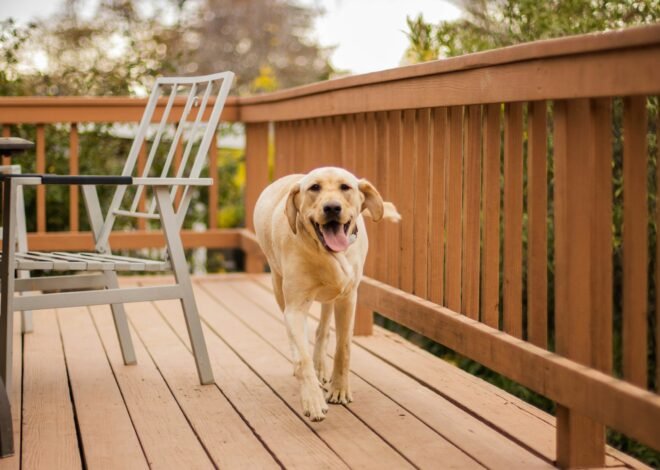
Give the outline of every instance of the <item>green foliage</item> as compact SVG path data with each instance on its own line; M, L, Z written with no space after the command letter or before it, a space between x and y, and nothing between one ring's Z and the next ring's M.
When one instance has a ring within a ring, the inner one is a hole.
M408 58L423 61L481 51L537 40L615 29L657 22L660 18L660 0L549 0L545 1L529 0L467 0L463 3L465 10L464 18L453 21L444 21L436 25L425 23L421 15L416 19L408 19L410 44Z

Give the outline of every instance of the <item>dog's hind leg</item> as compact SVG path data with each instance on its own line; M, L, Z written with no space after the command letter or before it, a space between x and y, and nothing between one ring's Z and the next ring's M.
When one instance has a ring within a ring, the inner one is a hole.
M313 355L314 367L318 378L321 384L323 385L327 383L329 378L326 363L326 357L327 345L329 337L330 327L330 321L334 308L334 303L323 303L322 305L320 322L317 328Z
M285 308L284 297L283 293L282 280L282 276L276 272L272 272L271 277L273 288L274 294L277 302L282 312L284 312Z

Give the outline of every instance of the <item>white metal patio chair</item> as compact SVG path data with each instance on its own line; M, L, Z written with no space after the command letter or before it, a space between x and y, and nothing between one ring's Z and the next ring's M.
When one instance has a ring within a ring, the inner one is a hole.
M211 384L214 380L202 331L180 235L181 229L195 186L211 186L212 178L200 178L210 144L215 145L215 133L234 75L231 71L201 77L158 78L150 95L121 176L4 175L4 211L5 217L1 267L0 324L0 373L8 392L11 386L13 312L38 309L110 304L125 364L134 364L136 360L123 303L180 298L201 384ZM19 187L41 184L81 185L96 250L90 253L35 252L17 248L15 243L17 216L14 203ZM167 259L158 261L115 255L110 252L109 238L117 217L145 218L159 221L167 243ZM119 288L117 271L159 271L172 270L176 281L173 285ZM16 270L77 271L92 271L92 274L73 274L25 279L15 277ZM105 184L118 186L104 218L95 186ZM136 166L139 152L143 144L148 146L147 132L157 118L158 123L143 170L138 176ZM169 122L175 121L170 115L177 98L183 91L185 104L170 140L165 130ZM178 170L173 169L174 150L185 135L187 141ZM151 202L145 211L139 211L139 201L144 190L152 192ZM45 291L53 292L29 296L16 296L15 292ZM162 115L155 113L161 94L165 105ZM136 188L133 197L126 197L128 187ZM177 208L174 203L178 193L181 199Z

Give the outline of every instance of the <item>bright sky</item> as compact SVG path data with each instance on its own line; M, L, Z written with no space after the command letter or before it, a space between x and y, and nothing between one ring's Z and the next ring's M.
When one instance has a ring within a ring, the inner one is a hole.
M326 13L316 21L316 34L319 41L324 46L337 46L332 57L332 62L337 68L348 70L353 73L363 73L395 67L399 65L407 45L407 39L404 33L406 29L406 16L415 16L421 12L426 20L435 23L441 20L455 19L461 14L458 7L446 0L297 0L303 4L322 6ZM0 0L0 20L11 16L23 22L36 17L46 18L60 7L61 0ZM89 8L96 4L98 0L85 0Z

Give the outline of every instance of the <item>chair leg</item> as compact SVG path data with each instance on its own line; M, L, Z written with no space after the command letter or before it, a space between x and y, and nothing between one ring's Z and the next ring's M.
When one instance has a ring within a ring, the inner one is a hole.
M16 212L13 199L16 193L16 180L8 179L3 182L3 218L2 261L0 265L0 344L4 343L0 350L0 377L6 388L7 394L11 397L12 383L13 326L13 316L14 278L15 274L14 265L14 260L16 245L15 240Z
M111 304L111 308L114 322L125 366L126 365L132 365L137 363L136 357L129 329L125 310L123 304ZM114 289L118 288L117 274L113 271L103 271L106 287L110 289Z
M16 193L16 239L19 253L28 251L27 234L24 203L23 190L23 186L18 186ZM21 315L21 324L23 333L29 333L33 331L32 315L32 311L23 311ZM18 271L18 277L22 279L30 277L29 271ZM21 295L29 295L27 292Z
M161 217L161 222L167 243L171 265L177 282L183 291L181 301L189 337L196 363L200 384L209 384L214 383L213 374L194 296L192 285L184 252L180 237L179 228L167 187L156 187L155 194Z

